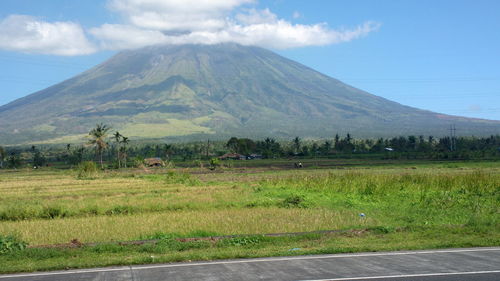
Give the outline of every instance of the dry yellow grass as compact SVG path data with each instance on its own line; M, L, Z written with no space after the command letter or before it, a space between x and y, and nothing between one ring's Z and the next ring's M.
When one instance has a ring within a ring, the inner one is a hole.
M339 229L360 223L360 218L356 213L344 211L336 211L321 209L293 209L271 208L254 208L250 209L211 210L193 211L181 211L161 213L151 213L123 216L99 216L95 217L7 222L0 222L0 233L14 232L20 235L22 239L33 245L61 243L66 243L75 238L85 242L121 241L125 240L138 239L140 236L157 232L187 234L191 232L200 230L222 234L251 234L285 232L312 231L316 230ZM368 219L362 222L367 225L375 225L376 221Z
M259 171L255 174L250 171L230 170L223 173L186 176L180 173L170 175L161 169L158 174L141 174L138 170L119 173L109 172L93 180L79 180L72 172L51 170L34 171L0 172L0 235L16 233L32 245L58 243L65 243L75 238L85 242L97 242L134 239L157 232L187 234L196 231L215 232L221 234L246 234L307 231L383 225L393 226L410 225L496 225L498 218L498 197L494 197L499 187L498 166L463 169L436 169L432 167L420 167L416 169L387 168L344 170ZM365 219L358 216L361 212L370 213Z
M185 184L172 182L156 175L149 176L140 175L133 177L126 175L111 176L107 175L95 180L78 180L73 174L57 172L24 172L4 174L0 188L0 209L9 212L19 209L30 214L43 211L43 208L56 207L68 212L72 217L48 219L32 219L12 221L0 221L0 233L17 233L24 240L33 245L42 244L65 243L75 238L85 242L92 242L137 239L141 236L158 232L171 232L183 234L201 230L223 234L250 234L261 233L307 231L326 229L337 229L359 224L359 217L353 212L318 209L291 209L274 207L271 203L269 207L245 207L256 198L252 185L238 186L231 180L214 183ZM133 214L123 215L105 215L116 206L129 208ZM86 214L89 208L93 208L96 214Z

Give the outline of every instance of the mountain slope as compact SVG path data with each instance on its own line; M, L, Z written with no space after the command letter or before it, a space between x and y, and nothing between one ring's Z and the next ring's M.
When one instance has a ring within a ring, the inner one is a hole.
M194 138L208 134L223 138L232 135L255 137L291 137L295 136L330 137L336 133L351 133L357 136L372 137L415 134L432 135L445 135L450 124L456 124L462 134L479 135L500 133L500 122L449 116L408 107L364 92L262 48L242 46L235 44L208 45L157 46L122 52L105 62L69 80L0 107L0 143L19 143L35 141L60 142L75 141L97 123L104 122L128 136L136 138L156 138L184 136Z

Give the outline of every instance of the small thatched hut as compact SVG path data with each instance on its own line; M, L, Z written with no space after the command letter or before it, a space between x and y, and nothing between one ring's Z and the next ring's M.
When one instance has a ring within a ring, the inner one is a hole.
M164 161L160 158L147 158L145 159L144 160L144 164L149 167L161 167L165 166L165 165Z

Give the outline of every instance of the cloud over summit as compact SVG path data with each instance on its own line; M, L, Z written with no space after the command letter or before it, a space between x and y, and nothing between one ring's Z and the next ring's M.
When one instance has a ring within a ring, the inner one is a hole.
M229 42L279 49L326 45L347 42L362 37L379 28L380 24L373 22L365 22L354 28L337 30L329 27L326 23L308 24L298 24L280 18L269 9L256 9L256 0L109 0L107 6L110 12L121 15L122 23L106 23L84 31L80 25L70 22L45 22L29 16L12 15L0 22L0 49L35 53L65 55L78 55L91 53L100 50L114 50L131 49L158 44L213 44Z
M111 10L115 12L121 13L130 24L140 28L158 30L198 31L217 30L223 28L226 24L226 17L229 12L242 5L252 3L254 0L110 0L108 6Z

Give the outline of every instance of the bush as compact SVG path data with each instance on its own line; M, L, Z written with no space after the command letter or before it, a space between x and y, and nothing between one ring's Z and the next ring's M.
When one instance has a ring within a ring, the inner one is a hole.
M308 206L304 196L300 195L290 195L281 202L279 203L280 207L289 208L307 208Z
M47 161L44 155L43 155L38 151L36 151L33 160L33 165L37 167L41 167L46 164Z
M9 167L15 169L19 168L20 167L22 163L20 157L14 154L13 154L7 158L7 162Z
M44 208L41 215L42 218L51 219L66 217L67 213L64 209L58 206L50 206Z
M98 176L99 171L95 162L91 161L87 161L80 163L77 167L77 178L82 179L94 178Z
M11 253L17 251L21 251L27 248L27 243L21 240L16 236L12 235L9 235L5 236L0 234L0 254L6 254Z
M209 169L211 170L215 170L216 168L220 167L221 164L219 159L217 158L212 158L209 163Z

